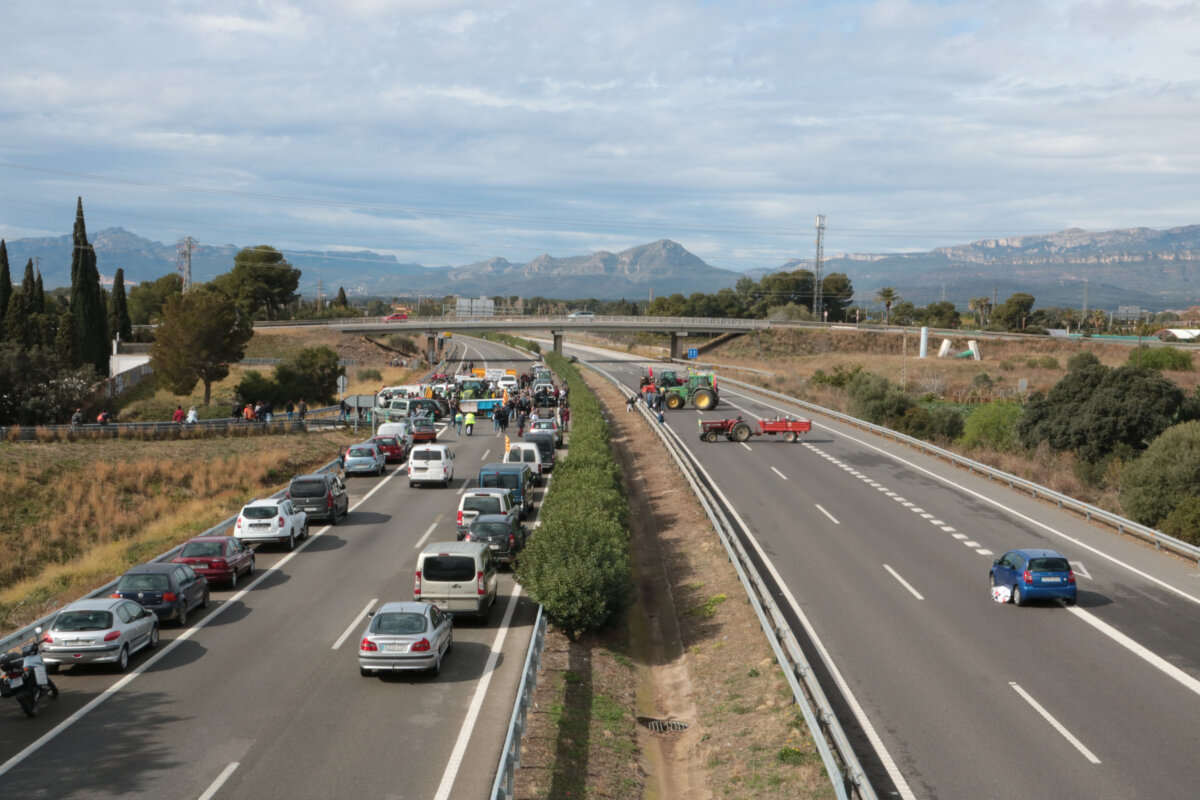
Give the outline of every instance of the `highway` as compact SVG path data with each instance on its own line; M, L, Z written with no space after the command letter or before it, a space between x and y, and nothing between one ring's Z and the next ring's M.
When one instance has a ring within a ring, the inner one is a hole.
M808 439L790 445L775 437L757 437L744 444L699 441L697 421L741 414L748 418L803 413L725 384L716 411L667 411L665 420L753 532L767 571L775 571L784 586L779 601L792 609L793 629L810 627L836 667L822 678L827 690L846 689L839 717L864 750L873 745L876 755L859 752L880 797L969 798L1048 796L1059 798L1196 798L1200 782L1200 584L1200 570L1042 503L860 430L818 418ZM1078 574L1079 600L1075 608L1053 603L1020 608L991 601L988 580L990 563L1011 548L1052 547L1069 556ZM567 343L566 352L594 362L634 388L642 371L628 356Z
M458 437L451 427L438 435L456 454L452 488L410 488L398 464L383 478L348 478L352 513L335 527L312 524L310 539L292 553L266 546L258 551L256 579L235 592L214 587L210 609L192 617L188 628L165 626L158 651L136 654L126 675L66 669L55 679L62 693L34 719L26 719L10 698L0 703L0 798L298 798L354 797L423 800L488 797L537 610L503 570L497 602L487 624L459 621L440 676L360 677L356 649L368 610L388 601L412 599L415 556L427 541L454 541L457 497L474 479L480 464L499 459L504 444L485 419L472 437ZM478 367L489 358L514 357L502 344L464 343Z

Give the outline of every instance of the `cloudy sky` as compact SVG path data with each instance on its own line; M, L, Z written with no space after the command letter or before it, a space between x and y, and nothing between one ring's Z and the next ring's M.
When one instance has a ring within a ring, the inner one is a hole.
M814 255L814 214L827 214L826 253L914 251L998 236L1044 233L1067 228L1171 227L1200 221L1200 7L1178 0L804 1L641 0L490 2L460 0L115 0L6 3L0 60L0 238L69 234L77 196L82 196L90 232L115 226L167 243L188 235L208 244L270 244L281 249L371 249L427 265L459 265L498 255L519 262L543 253L566 256L672 238L716 267L763 268Z

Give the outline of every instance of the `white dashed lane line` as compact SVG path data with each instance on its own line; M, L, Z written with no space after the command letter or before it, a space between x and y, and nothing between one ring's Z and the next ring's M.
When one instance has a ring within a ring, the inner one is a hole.
M776 468L771 466L772 471L774 471L781 479L788 480L787 476L785 475Z

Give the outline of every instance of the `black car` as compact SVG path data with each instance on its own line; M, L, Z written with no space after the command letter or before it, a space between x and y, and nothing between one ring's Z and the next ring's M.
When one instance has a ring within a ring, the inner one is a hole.
M176 620L180 626L186 625L188 614L195 607L208 608L210 593L208 581L186 564L166 562L155 562L130 568L120 579L110 597L131 600L152 611L163 621Z
M286 494L297 511L304 511L308 520L327 519L332 525L348 513L348 494L341 478L331 473L319 473L293 477Z
M474 519L464 537L464 541L487 542L492 555L497 562L511 564L516 560L517 555L525 546L527 534L526 528L517 521L516 515L488 514L481 514Z

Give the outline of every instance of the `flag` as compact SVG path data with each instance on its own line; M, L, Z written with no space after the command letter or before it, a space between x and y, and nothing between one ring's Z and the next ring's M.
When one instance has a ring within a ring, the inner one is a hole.
M511 444L510 445L510 440L507 434L505 436L505 453L506 453L510 450Z

